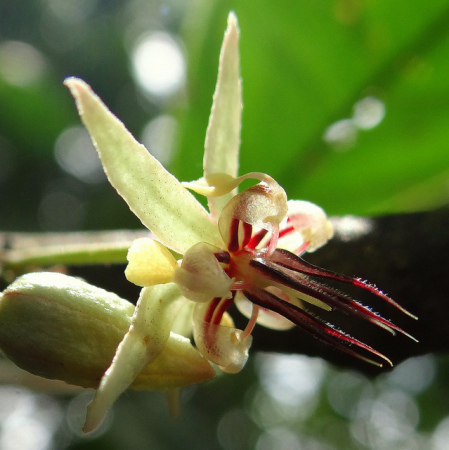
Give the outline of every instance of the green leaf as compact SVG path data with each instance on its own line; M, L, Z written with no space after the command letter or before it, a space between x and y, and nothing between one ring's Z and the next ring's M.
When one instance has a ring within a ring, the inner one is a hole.
M242 2L224 1L208 5L200 4L186 33L188 46L192 51L190 69L190 108L181 119L181 149L175 172L184 179L197 178L197 166L186 163L201 156L202 140L212 91L220 39L227 12L233 8L239 20L244 103L240 165L242 173L256 170L271 174L286 190L289 197L313 201L332 214L375 214L425 209L448 203L449 165L449 129L446 124L449 113L449 62L447 56L449 52L449 5L447 1L435 0L411 6L409 2L384 0L373 2L336 1L264 2L246 0ZM322 139L329 126L342 119L353 119L353 106L368 95L379 99L385 107L385 118L372 129L355 128L355 142L347 147L335 147Z

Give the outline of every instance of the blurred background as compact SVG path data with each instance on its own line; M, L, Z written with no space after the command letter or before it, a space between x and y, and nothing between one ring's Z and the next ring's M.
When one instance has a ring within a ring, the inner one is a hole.
M434 209L449 203L449 0L433 0L423 3L400 0L306 0L273 2L262 0L76 0L0 0L0 231L67 231L139 228L140 224L107 182L87 134L80 123L72 100L62 82L67 75L84 78L135 136L182 181L201 177L203 145L216 77L219 51L229 10L236 11L241 29L241 56L244 104L240 173L259 171L271 174L286 190L289 197L314 201L332 215L377 215ZM99 432L84 437L79 433L86 404L93 393L47 393L7 384L9 366L2 360L0 395L0 449L120 449L124 448L257 450L406 449L449 449L449 358L432 354L405 361L391 372L371 380L357 373L337 369L319 359L300 356L253 354L243 372L235 376L223 376L207 384L184 390L181 417L171 418L161 392L124 393Z

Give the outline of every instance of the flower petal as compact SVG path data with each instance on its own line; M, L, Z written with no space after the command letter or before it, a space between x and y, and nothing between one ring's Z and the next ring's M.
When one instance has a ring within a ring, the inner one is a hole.
M128 388L143 369L163 351L170 334L170 329L177 312L185 300L181 297L178 289L175 284L170 283L143 288L133 316L130 328L119 345L111 365L104 375L93 401L89 406L85 425L83 429L87 433L97 427L107 411L122 392Z
M180 182L163 167L142 145L137 142L124 126L106 107L85 82L75 78L70 78L65 81L75 99L79 113L90 134L99 154L106 173L110 182L145 226L166 246L180 253L184 253L191 246L202 240L221 247L222 243L216 228L199 202L182 186Z
M207 181L209 175L217 174L226 174L236 178L238 167L238 156L240 141L242 98L240 72L239 50L238 46L239 34L236 15L231 12L228 17L228 25L221 50L218 77L212 108L206 135L204 161L204 175ZM235 191L219 198L208 198L211 215L216 219L225 205L235 193Z
M310 202L297 200L290 200L287 202L288 208L288 225L292 226L296 232L300 234L306 246L306 252L313 252L325 244L333 235L333 228L323 209L316 205ZM298 247L294 248L290 248L283 246L281 247L294 252Z
M222 238L228 247L234 238L232 235L232 221L235 219L251 225L257 228L262 228L273 232L274 233L279 230L279 225L285 218L287 214L287 198L284 189L274 180L270 177L266 176L268 181L264 181L254 186L243 191L232 198L225 207L219 219L218 225Z
M172 332L185 337L189 339L192 335L192 317L195 303L190 301L184 304L179 311L173 323L171 330Z
M230 290L233 281L225 272L217 260L211 248L206 243L198 243L187 251L182 261L181 266L176 267L173 280L178 286L182 295L189 300L197 302L208 302L215 297L224 298L232 298Z
M203 320L209 305L208 303L197 303L194 312L194 336L195 342L200 352L210 361L220 366L223 371L229 373L238 373L244 366L248 358L248 351L252 342L252 335L243 339L243 331L235 328L211 323Z

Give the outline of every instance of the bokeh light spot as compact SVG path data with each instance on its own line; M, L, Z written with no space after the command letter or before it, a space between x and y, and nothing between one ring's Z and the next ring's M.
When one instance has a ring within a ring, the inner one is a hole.
M157 97L166 97L176 93L184 86L185 80L185 61L180 46L170 34L161 32L146 35L139 40L132 53L133 74L138 84L148 93Z
M356 126L360 129L366 130L371 129L379 125L385 116L386 109L384 103L376 97L369 96L359 101L354 105L353 120Z
M409 449L420 448L412 445L413 441L417 439L416 427L419 420L419 411L416 403L412 396L399 390L384 390L378 398L363 400L359 402L357 417L351 422L350 429L353 437L367 447L374 449L380 449L405 448Z
M307 402L315 396L321 385L325 372L325 364L322 360L311 358L301 355L282 355L268 354L258 358L259 375L262 386L266 392L278 402L289 405L300 405ZM299 378L302 383L297 383Z
M256 450L299 450L302 448L298 439L296 435L289 430L284 428L275 428L266 431L262 433L258 440L256 447Z
M0 448L3 450L51 450L53 447L53 437L61 422L62 411L57 401L48 396L41 394L36 394L25 389L7 386L2 386L0 390Z
M18 41L6 41L0 44L0 77L10 84L21 87L25 87L30 85L39 81L46 71L46 62L41 52L29 44Z
M368 218L363 218L349 215L341 217L333 217L331 220L333 227L334 225L335 236L342 240L346 242L352 240L362 237L372 231L373 227L373 221Z
M436 370L435 358L431 355L427 355L419 357L411 358L398 365L388 376L388 380L390 384L398 386L414 394L419 393L426 389L434 381Z
M100 160L88 134L84 127L78 126L64 130L59 136L56 141L54 151L57 162L63 170L84 182L89 183L98 183L106 180Z
M449 416L448 416L441 420L439 424L436 428L432 436L432 450L447 450L449 447Z
M330 380L328 387L328 400L333 409L340 415L349 419L354 419L357 415L358 404L361 399L371 398L372 394L372 386L364 376L354 372L344 371L334 375Z
M355 143L357 135L357 129L352 119L342 119L330 125L326 130L324 134L324 139L328 144L332 145L335 149L344 150L350 147Z

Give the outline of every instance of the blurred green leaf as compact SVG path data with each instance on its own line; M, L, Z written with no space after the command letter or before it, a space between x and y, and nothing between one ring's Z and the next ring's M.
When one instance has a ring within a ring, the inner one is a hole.
M436 0L412 5L406 1L377 1L339 0L335 1L265 2L247 0L242 1L201 2L190 18L185 31L190 58L189 106L181 118L181 137L179 157L175 165L175 173L185 180L198 178L200 174L205 131L217 72L218 52L229 10L234 9L240 22L244 108L240 173L256 170L270 173L285 187L290 197L314 201L331 214L375 214L425 209L449 202L449 128L445 125L449 112L449 27L449 1ZM385 119L369 131L355 128L356 142L346 148L335 148L323 140L326 129L335 122L353 117L353 104L368 96L373 96L385 104Z
M18 87L7 83L0 78L0 121L2 125L3 137L10 139L18 149L24 148L28 157L31 155L46 158L53 156L53 148L54 142L63 128L68 126L76 117L73 111L73 107L64 90L56 77L52 77L47 81L32 86Z

